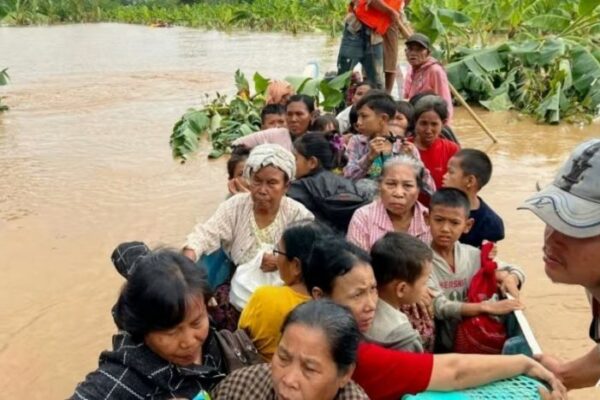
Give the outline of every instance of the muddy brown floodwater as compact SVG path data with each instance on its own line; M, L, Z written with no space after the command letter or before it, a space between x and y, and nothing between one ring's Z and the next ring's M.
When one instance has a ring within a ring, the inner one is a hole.
M178 246L195 222L207 218L226 195L224 160L208 162L204 154L182 166L171 159L168 143L171 126L187 107L199 105L205 92L230 91L234 71L240 67L249 74L256 70L272 78L301 73L306 63L313 60L330 69L334 64L338 45L323 37L246 33L227 34L180 28L162 29L116 24L99 24L24 28L0 28L0 67L10 67L11 83L0 90L11 110L0 116L0 386L1 398L55 399L71 395L74 385L96 366L99 352L109 346L114 327L109 311L123 282L110 263L109 255L117 243L129 240ZM554 285L545 277L541 260L542 224L531 213L515 211L520 202L534 191L536 182L547 183L575 144L600 134L600 126L541 126L515 114L478 112L501 141L494 147L462 109L458 107L454 125L465 146L487 150L494 163L494 177L482 196L504 217L508 237L500 245L500 257L522 265L529 275L524 294L529 318L544 350L565 358L581 354L592 345L586 337L590 310L581 288ZM600 398L599 390L573 391L573 399Z

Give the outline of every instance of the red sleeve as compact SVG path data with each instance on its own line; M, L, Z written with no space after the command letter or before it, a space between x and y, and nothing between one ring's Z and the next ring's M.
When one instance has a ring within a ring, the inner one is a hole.
M446 149L447 147L448 160L452 157L460 150L460 146L454 142L449 140L445 139Z
M358 359L356 368L352 378L357 383L363 388L369 397L374 400L396 400L407 394L414 394L425 391L429 385L433 367L433 354L427 354L402 352L384 348L375 344L361 343L358 349Z

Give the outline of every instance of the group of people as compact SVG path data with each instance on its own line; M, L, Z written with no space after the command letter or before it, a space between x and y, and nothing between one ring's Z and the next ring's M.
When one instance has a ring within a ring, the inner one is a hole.
M351 104L338 115L317 115L314 98L278 91L262 112L263 130L236 140L227 167L229 196L206 222L197 224L187 237L182 250L151 249L139 242L121 244L113 254L113 263L126 282L112 311L119 332L113 337L113 349L101 354L99 367L74 389L73 399L157 398L218 399L394 399L428 390L452 391L524 374L547 382L548 390L540 388L543 398L566 398L566 389L595 384L600 377L600 354L597 347L581 358L567 364L547 355L536 360L522 355L456 354L457 325L466 318L489 314L498 320L523 306L518 297L526 276L520 268L500 261L483 248L505 238L502 220L478 194L492 176L492 162L484 152L460 147L448 129L448 103L434 93L419 94L409 101L398 102L366 81L354 86ZM546 222L545 257L547 273L554 281L584 285L593 301L594 322L589 333L600 342L600 273L595 273L593 264L600 249L600 140L582 144L563 168L553 185L524 204ZM496 262L495 277L500 294L511 294L511 299L498 298L479 303L467 302L466 294L472 279L487 262Z
M113 338L113 349L101 353L99 367L76 386L72 399L352 399L394 399L428 390L454 391L524 374L547 383L538 390L544 399L566 399L566 390L595 384L600 378L600 352L597 347L579 359L567 363L547 355L534 359L524 355L458 354L459 324L472 317L487 316L503 324L510 313L523 307L519 297L526 278L520 267L497 260L494 244L504 238L503 221L478 194L492 176L492 160L482 151L461 147L451 128L453 109L445 70L431 55L430 39L417 33L406 39L406 54L410 67L404 84L404 101L395 101L390 95L396 69L399 32L408 37L401 19L403 0L352 0L347 17L338 59L339 74L361 64L368 79L356 82L348 89L348 105L336 115L319 113L313 97L293 93L293 88L284 82L272 81L267 92L267 104L261 112L262 130L234 141L227 167L229 196L207 221L195 225L181 250L151 249L139 241L119 245L111 256L116 269L126 280L112 313L119 331ZM578 146L552 185L523 204L547 223L544 250L547 273L553 281L586 286L593 308L592 339L600 343L600 275L593 264L600 251L600 139ZM497 296L482 302L469 302L466 295L475 276L491 265Z

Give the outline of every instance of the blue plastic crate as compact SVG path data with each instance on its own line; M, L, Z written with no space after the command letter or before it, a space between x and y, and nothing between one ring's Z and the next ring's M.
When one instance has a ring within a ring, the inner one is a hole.
M541 383L531 378L524 376L521 376L496 382L483 386L456 392L427 392L416 395L404 396L402 400L539 400L538 387L543 385Z

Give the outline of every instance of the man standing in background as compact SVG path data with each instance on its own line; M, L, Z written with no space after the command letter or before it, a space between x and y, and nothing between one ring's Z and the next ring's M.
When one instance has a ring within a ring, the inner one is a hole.
M376 84L378 88L385 88L390 94L394 82L398 52L398 34L401 26L400 19L400 14L403 4L403 0L352 0L350 4L337 61L338 74L344 73L352 69L360 62L365 72L366 79Z

